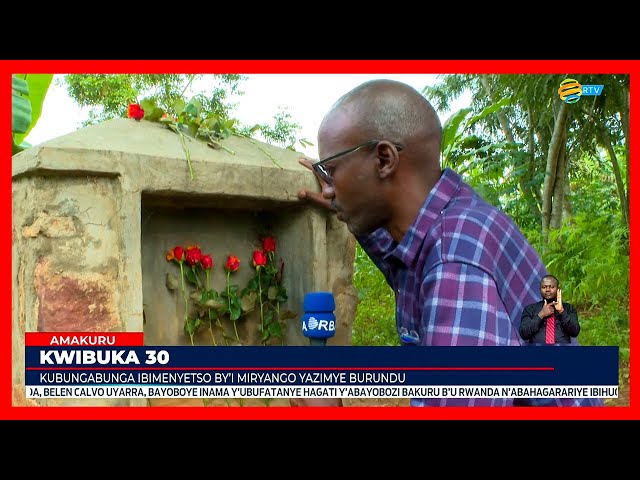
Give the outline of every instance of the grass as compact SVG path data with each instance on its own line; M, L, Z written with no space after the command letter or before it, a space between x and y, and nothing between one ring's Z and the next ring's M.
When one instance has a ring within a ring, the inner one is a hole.
M386 282L383 275L358 244L356 251L356 256L354 268L354 285L358 293L359 301L352 331L352 343L356 346L398 346L399 342L395 322L395 294Z

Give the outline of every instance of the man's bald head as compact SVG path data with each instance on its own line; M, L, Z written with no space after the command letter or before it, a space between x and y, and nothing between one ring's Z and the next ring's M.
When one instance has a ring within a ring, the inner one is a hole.
M437 114L432 106L420 93L410 86L401 82L384 79L370 81L362 84L344 95L334 104L322 121L319 131L319 137L328 132L331 125L339 116L343 119L340 123L349 125L352 135L360 137L357 141L366 141L372 139L388 140L408 147L414 157L421 157L424 164L425 155L439 163L442 128Z
M317 168L322 167L323 197L330 201L340 220L346 223L350 231L356 235L368 234L379 228L385 228L396 241L400 242L423 205L431 190L441 176L440 159L442 128L436 112L427 100L408 84L389 80L374 80L360 85L344 95L335 103L322 121L318 134L318 148L321 160Z

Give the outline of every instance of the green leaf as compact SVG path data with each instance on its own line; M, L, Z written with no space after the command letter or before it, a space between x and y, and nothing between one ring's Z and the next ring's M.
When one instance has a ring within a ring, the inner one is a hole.
M472 125L478 121L498 111L503 107L508 105L512 103L512 99L509 97L507 97L502 99L496 103L489 106L485 108L477 115L471 118L465 126L466 128Z
M180 285L178 277L172 274L167 272L166 277L166 287L170 290L176 290Z
M192 319L190 318L185 320L184 329L185 332L190 335L194 334L199 327L203 324L202 320L200 318Z
M26 148L22 146L24 145L17 146L12 137L12 155L14 155L24 150ZM11 136L15 138L15 134Z
M257 291L259 287L258 284L258 279L255 275L248 283L246 289L246 290L251 291Z
M28 84L25 80L14 75L12 78L12 133L23 134L27 132L31 123L32 117L32 111L30 99L22 95L28 95ZM16 145L20 144L17 134L14 138Z
M257 293L254 291L242 296L240 300L241 304L242 311L247 312L252 311L255 307L256 302L257 298Z
M240 306L236 302L232 302L230 308L230 318L232 321L236 321L242 314L242 310Z
M21 77L25 78L29 86L29 100L31 104L31 121L28 129L24 134L16 135L16 143L23 147L28 147L24 140L36 125L41 115L44 102L47 93L53 78L53 74L22 74Z
M156 103L154 99L150 98L144 98L140 103L141 108L144 110L144 118L147 119L153 112L156 108Z
M267 296L269 300L275 300L277 296L278 292L278 288L275 286L271 286L268 290Z
M180 98L178 98L174 101L173 106L173 108L176 115L179 115L184 111L185 107L185 103L184 99Z
M190 103L186 105L184 112L189 115L194 117L198 116L198 109L194 104L190 102Z
M185 267L184 272L185 276L189 282L195 285L197 285L197 280L195 274L195 272L189 267Z
M276 300L280 303L286 302L288 298L286 291L286 288L281 285L279 286L278 287L278 292L276 298Z
M210 299L205 302L204 301L204 306L211 308L216 309L216 310L226 308L227 304L226 302L219 299Z
M189 103L196 108L196 112L195 117L200 117L202 110L202 101L195 97L191 99Z
M237 306L240 310L241 308L241 304L240 300L237 296L233 296L231 299L231 304Z
M201 128L205 128L207 130L211 131L215 130L215 128L218 122L218 120L217 116L213 115L212 115L203 120L201 124Z
M443 127L442 146L442 152L450 150L459 134L458 131L461 123L472 110L471 108L463 108L450 116L446 121Z
M145 108L145 116L144 118L150 121L159 121L162 117L164 113L165 113L163 109L156 107L154 109L149 112L152 112L147 115L147 111Z
M276 337L282 337L283 334L281 326L278 322L274 322L269 324L267 329L269 334Z
M15 90L17 94L29 95L29 89L28 84L25 78L24 79L25 75L12 75L12 89Z

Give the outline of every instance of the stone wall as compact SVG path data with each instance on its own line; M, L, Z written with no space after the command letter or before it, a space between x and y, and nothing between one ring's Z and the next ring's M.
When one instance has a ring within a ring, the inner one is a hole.
M281 307L292 313L285 323L284 337L270 344L307 345L300 328L303 295L311 291L332 291L336 298L337 331L328 345L350 345L351 328L358 301L352 284L355 239L335 217L296 199L300 188L317 189L315 177L298 162L298 153L236 136L223 141L228 150L211 148L191 138L188 142L195 178L190 178L180 137L157 123L119 119L88 127L17 154L13 159L13 347L14 405L146 405L145 400L40 400L33 404L24 394L24 333L29 331L66 332L144 332L146 345L186 345L191 343L183 331L184 303L179 295L167 288L167 275L179 272L164 256L173 246L196 244L213 256L212 289L221 290L225 285L224 263L229 253L241 258L241 268L232 279L243 287L254 272L250 264L251 254L265 232L277 238L276 257L284 262L283 281L289 300ZM259 317L253 312L240 319L236 324L242 345L260 345ZM224 345L233 335L232 324L225 321L214 337L217 345ZM197 345L212 345L211 335L203 330L194 338Z

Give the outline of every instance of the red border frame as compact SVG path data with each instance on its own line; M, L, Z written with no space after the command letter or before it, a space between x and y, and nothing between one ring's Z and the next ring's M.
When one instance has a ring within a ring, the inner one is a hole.
M228 420L285 419L293 420L310 419L404 420L415 419L563 419L567 420L600 419L640 419L639 408L634 406L636 388L630 383L630 407L578 408L554 407L541 408L529 407L497 408L485 407L414 408L410 407L347 407L341 408L235 407L15 407L11 405L12 389L12 274L11 269L6 269L2 281L2 291L8 317L0 330L0 369L2 381L0 385L0 419L224 419ZM568 73L629 73L632 92L635 87L634 83L640 72L640 61L636 60L186 60L10 60L0 62L0 91L10 92L10 75L15 72L26 73L163 73L170 71L185 73L231 73L254 74L272 73L381 74L392 73L402 74L483 73ZM4 251L11 251L12 210L11 205L11 162L7 161L0 167L7 173L1 192L3 196L1 220L4 233L0 239ZM637 128L640 109L630 109L630 154L633 159L639 153ZM0 95L1 129L9 131L11 107L9 94ZM637 284L632 281L630 289L631 299L636 296ZM11 158L10 142L6 141L4 146L7 158ZM632 232L636 230L637 221L632 214L630 222ZM636 169L630 169L631 183L635 183ZM632 248L631 271L637 263ZM631 335L630 346L632 352L637 341ZM634 377L634 363L630 361L630 377ZM634 210L635 196L631 196L630 209ZM633 317L630 303L630 319Z

